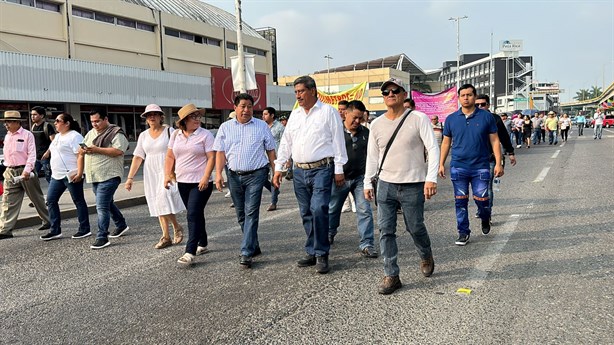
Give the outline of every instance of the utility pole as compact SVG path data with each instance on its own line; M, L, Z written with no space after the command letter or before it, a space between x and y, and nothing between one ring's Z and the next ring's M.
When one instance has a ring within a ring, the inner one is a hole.
M460 87L460 20L469 18L466 15L462 17L450 17L449 20L451 21L455 21L456 23L457 45L457 76L456 80L457 92Z
M236 19L237 31L237 43L239 66L239 74L240 92L245 94L246 90L246 80L245 82L246 74L245 59L244 54L244 50L242 42L242 30L241 7L241 0L235 0Z
M323 57L326 59L327 59L327 76L328 82L327 89L327 93L330 93L330 60L334 58L330 56L330 54L327 55Z

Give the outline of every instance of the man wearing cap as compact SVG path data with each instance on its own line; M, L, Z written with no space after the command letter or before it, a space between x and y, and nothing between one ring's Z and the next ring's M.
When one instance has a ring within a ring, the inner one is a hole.
M262 192L265 182L269 176L269 168L274 168L275 152L275 140L266 122L253 117L253 97L245 92L235 97L234 106L236 113L236 119L225 122L220 126L214 142L213 149L216 153L216 175L215 184L217 189L221 192L224 184L222 173L223 166L227 166L229 188L243 236L241 251L240 265L250 268L252 264L252 258L261 253L257 233Z
M276 153L279 149L279 145L285 128L280 122L276 120L276 112L275 108L271 107L266 107L263 112L262 118L267 124L275 141L275 147ZM280 193L280 190L272 185L270 181L267 179L264 186L267 189L271 192L271 203L267 209L267 211L273 211L277 209L278 197Z
M490 224L491 210L489 202L490 158L493 153L495 157L494 176L498 177L503 176L504 168L502 162L501 144L497 132L496 120L488 111L476 106L476 88L470 84L465 84L459 88L458 92L461 108L447 117L441 151L439 171L439 176L445 179L445 161L452 146L452 159L450 163L450 177L454 190L458 236L455 244L461 246L465 245L469 242L470 232L468 212L469 186L471 184L473 198L478 208L478 215L481 220L482 233L486 235L490 232Z
M98 232L95 242L91 245L90 249L100 249L110 245L107 237L116 238L124 234L129 228L123 215L119 209L114 203L113 196L119 185L124 172L124 155L129 143L121 127L110 124L105 109L98 109L90 111L90 121L93 127L84 138L84 144L79 151L78 165L85 168L86 181L92 184L96 200L96 206L98 221ZM117 229L110 235L108 230L111 217Z
M385 276L378 288L379 294L391 294L402 286L399 276L400 269L397 263L398 250L396 238L397 220L397 207L401 208L406 229L410 234L421 259L420 270L425 277L431 276L434 270L434 262L429 234L424 223L424 207L425 199L429 199L437 193L437 174L440 153L429 118L425 113L404 108L403 103L408 94L402 80L391 78L382 85L381 92L388 111L371 123L368 145L366 169L364 181L364 193L367 201L376 198L378 207L378 223L380 230L380 253L383 258ZM384 158L384 152L397 128L400 128ZM379 173L379 184L374 187L371 179ZM377 187L377 196L373 191ZM427 161L425 153L429 156Z
M282 180L281 169L291 157L294 161L294 190L298 201L304 229L306 233L305 256L297 262L299 267L315 266L316 272L323 274L330 271L328 260L330 245L328 237L329 224L328 211L333 181L338 187L344 184L343 166L347 161L347 156L341 119L338 113L333 107L318 100L315 80L307 75L296 79L293 84L296 97L299 107L292 111L281 141L277 159L275 163L274 185L279 188Z
M6 111L2 120L7 131L4 141L4 164L6 168L4 175L4 191L0 213L0 239L13 238L12 232L18 219L25 192L33 203L43 222L42 230L50 228L45 226L50 223L49 217L38 178L31 175L34 169L36 158L35 140L33 134L21 126L21 122L28 120L21 118L19 111Z

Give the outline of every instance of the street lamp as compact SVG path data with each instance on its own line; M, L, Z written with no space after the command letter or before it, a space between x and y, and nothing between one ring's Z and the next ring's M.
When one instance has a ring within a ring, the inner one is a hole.
M327 93L330 93L330 60L334 58L329 55L327 55L323 57L326 59L327 59L327 76L328 82L327 89Z
M456 22L457 44L457 81L456 79L457 93L460 86L460 20L469 18L466 15L462 17L450 17L449 19L450 21L454 21Z

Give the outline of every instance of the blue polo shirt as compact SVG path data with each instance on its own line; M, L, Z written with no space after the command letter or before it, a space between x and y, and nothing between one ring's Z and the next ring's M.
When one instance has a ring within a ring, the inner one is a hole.
M489 169L489 160L492 152L489 135L498 133L495 119L490 112L482 109L476 108L474 112L467 118L460 108L446 118L443 135L451 138L452 144L452 148L451 167L470 169Z

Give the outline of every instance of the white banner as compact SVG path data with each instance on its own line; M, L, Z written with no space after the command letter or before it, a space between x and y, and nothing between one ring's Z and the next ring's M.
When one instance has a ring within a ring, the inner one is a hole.
M257 86L255 74L255 55L245 55L245 82L246 90L254 90L258 88ZM240 66L238 56L230 56L231 62L231 71L233 83L233 88L235 92L240 91L241 87L239 77Z

